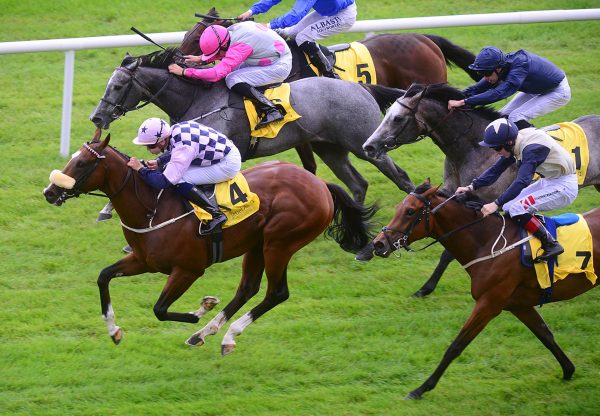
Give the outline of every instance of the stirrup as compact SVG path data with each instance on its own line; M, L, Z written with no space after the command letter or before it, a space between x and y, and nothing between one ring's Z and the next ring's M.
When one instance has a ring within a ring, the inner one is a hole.
M255 128L255 130L257 130L273 122L279 121L283 119L284 117L285 116L281 114L281 112L276 109L273 110L265 114L262 118L257 124Z
M226 218L225 214L221 213L218 217L214 218L208 222L205 226L201 227L200 232L201 235L204 235L209 234L227 221L227 216Z
M555 252L549 251L551 252L547 252L546 250L539 256L534 259L534 263L547 262L560 255L564 253L564 249L561 244L556 243L558 244L554 247L555 251Z

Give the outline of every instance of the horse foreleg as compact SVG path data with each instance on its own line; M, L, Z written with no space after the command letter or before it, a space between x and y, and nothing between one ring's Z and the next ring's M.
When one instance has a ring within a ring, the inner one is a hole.
M189 313L169 312L168 309L182 294L186 292L189 288L203 273L198 274L187 270L177 268L172 270L162 291L153 309L156 317L161 321L167 320L180 322L195 323L199 322L199 317L193 312Z
M271 256L271 262L267 262L266 267L266 272L268 280L267 292L263 300L249 312L231 324L222 341L221 348L222 355L227 355L234 351L236 343L234 338L240 335L246 327L277 305L283 302L289 298L289 292L287 284L287 265L290 258L281 258L283 253L273 253Z
M448 266L454 258L454 257L448 250L444 250L441 255L439 262L431 276L419 290L412 295L415 297L422 298L428 295L434 291L442 275Z
M216 334L225 323L251 298L259 291L264 265L262 249L262 244L259 244L250 251L244 256L242 277L236 293L234 297L224 309L218 314L203 328L192 335L185 343L192 346L200 346L204 344L206 336Z
M406 397L408 399L420 399L424 393L433 389L437 384L444 372L454 359L458 357L462 352L470 343L485 327L488 323L502 311L502 307L494 300L493 296L487 296L484 298L479 298L469 318L464 325L457 337L446 351L440 363L432 374L421 386L409 393Z
M295 147L304 168L306 170L312 173L312 174L316 174L317 167L313 152L311 144L307 142L302 144Z
M544 321L535 308L531 307L513 310L510 310L520 321L524 323L537 338L542 342L544 346L550 350L559 363L563 371L563 379L570 380L575 370L575 366L558 345L555 341L552 333Z
M145 263L141 261L131 253L119 261L105 268L101 271L97 281L100 293L101 309L102 317L106 324L109 334L115 344L119 344L122 339L123 333L122 329L116 325L115 316L111 301L109 289L109 284L112 278L117 277L138 275L149 271Z

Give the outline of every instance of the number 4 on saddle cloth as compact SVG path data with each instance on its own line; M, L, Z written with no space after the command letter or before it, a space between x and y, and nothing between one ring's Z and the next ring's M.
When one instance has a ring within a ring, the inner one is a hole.
M242 221L259 210L260 202L258 195L250 191L248 184L242 173L238 173L233 179L210 186L208 192L203 185L202 190L206 193L211 202L216 198L216 204L225 215L228 220L223 224L223 228L228 228ZM212 220L212 216L201 208L191 203L197 217L201 222Z
M593 241L588 225L584 218L577 214L567 213L552 217L545 217L541 218L549 232L554 236L565 249L563 253L556 257L554 261L547 263L532 263L532 253L540 253L542 249L540 242L536 237L522 244L522 264L527 267L534 267L542 293L539 306L551 300L553 282L564 279L569 274L585 273L586 277L593 285L597 281L597 276L593 267ZM527 231L521 229L522 238Z

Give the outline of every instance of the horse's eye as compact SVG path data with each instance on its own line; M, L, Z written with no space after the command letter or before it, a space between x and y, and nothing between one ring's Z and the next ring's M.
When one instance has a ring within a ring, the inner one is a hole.
M415 211L411 208L410 208L408 209L407 210L407 214L410 216L414 215Z
M117 85L113 87L115 91L119 91L123 88L122 87L121 85Z
M82 161L77 161L76 166L78 168L83 168L85 165L86 164Z
M401 122L402 121L404 117L399 115L398 116L394 116L393 121L397 123Z

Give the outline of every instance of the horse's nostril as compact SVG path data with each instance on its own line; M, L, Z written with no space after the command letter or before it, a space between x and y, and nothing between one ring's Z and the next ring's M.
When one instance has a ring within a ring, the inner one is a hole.
M383 242L379 241L376 241L373 243L375 250L380 251L385 248Z

